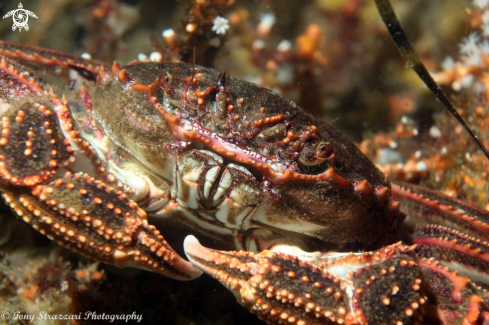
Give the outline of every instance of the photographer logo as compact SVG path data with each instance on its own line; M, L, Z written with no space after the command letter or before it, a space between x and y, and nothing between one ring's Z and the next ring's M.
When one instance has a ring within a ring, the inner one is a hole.
M23 5L19 2L18 9L10 11L5 15L4 14L3 19L7 18L11 16L13 17L13 21L12 30L14 31L18 28L19 31L21 31L23 27L27 32L29 30L28 21L28 16L30 16L37 19L39 17L32 12L28 10L23 9Z

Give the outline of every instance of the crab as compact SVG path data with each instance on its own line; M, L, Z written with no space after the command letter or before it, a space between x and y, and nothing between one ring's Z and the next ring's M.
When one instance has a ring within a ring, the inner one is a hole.
M324 324L408 324L433 322L477 324L489 321L486 286L488 212L453 198L409 184L389 182L355 145L330 125L303 112L297 105L266 89L208 68L181 63L135 63L122 67L116 63L109 65L50 50L0 41L0 114L2 118L0 145L0 187L4 199L19 217L43 234L72 250L96 260L121 267L132 266L182 280L191 280L206 272L220 281L235 293L239 302L269 323ZM173 250L153 223L165 225L165 229L180 223L210 238L229 251L204 248L195 237L188 237L184 244L188 261Z

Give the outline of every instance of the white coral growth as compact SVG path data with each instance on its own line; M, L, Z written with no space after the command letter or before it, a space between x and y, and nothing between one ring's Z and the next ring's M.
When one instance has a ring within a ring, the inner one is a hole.
M481 55L487 50L486 47L487 44L480 42L480 37L476 32L472 32L466 37L465 37L460 45L460 51L462 55L462 59L465 66L480 66L484 63Z
M275 23L276 19L275 15L271 12L270 13L262 14L261 17L260 21L257 27L257 31L258 31L260 37L264 37L268 35L271 29Z
M213 24L212 31L215 31L217 35L218 34L225 34L228 28L229 29L230 28L229 24L229 20L224 18L220 16L218 16L214 19Z
M463 54L469 54L474 53L478 51L478 44L480 40L480 39L476 32L472 32L466 37L465 37L460 45L460 52Z
M484 9L484 8L489 6L489 0L473 0L473 2L474 6L478 7L480 9Z
M443 61L441 64L442 69L455 69L456 67L456 62L451 56L447 56Z
M489 37L489 23L485 23L481 26L482 32L484 37Z

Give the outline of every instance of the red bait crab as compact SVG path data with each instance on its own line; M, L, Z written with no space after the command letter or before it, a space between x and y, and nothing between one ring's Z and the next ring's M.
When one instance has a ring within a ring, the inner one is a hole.
M1 126L0 149L0 187L4 199L17 215L41 233L72 250L96 260L121 267L132 266L182 280L193 280L204 271L220 281L236 294L238 301L270 324L414 324L436 322L447 324L482 324L489 321L487 284L489 213L462 201L410 184L390 182L357 147L329 124L304 112L294 103L269 90L209 68L182 63L133 63L123 67L116 63L109 65L50 50L0 41L0 104ZM148 219L165 224L181 223L235 251L212 250L201 245L195 237L187 237L184 246L189 261L180 256Z

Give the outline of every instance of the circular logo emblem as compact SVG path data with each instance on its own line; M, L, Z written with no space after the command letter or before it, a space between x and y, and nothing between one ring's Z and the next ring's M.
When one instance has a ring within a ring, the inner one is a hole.
M28 22L28 18L29 16L33 17L37 19L38 17L32 12L28 10L23 9L23 5L19 2L18 9L14 10L12 10L5 15L4 14L3 19L12 16L13 20L12 30L15 31L17 28L20 32L21 31L23 27L27 32L29 29Z
M16 9L13 15L13 22L15 27L22 29L23 27L27 31L29 27L28 27L27 23L28 21L28 17L27 12L23 9ZM15 29L13 26L13 30L15 31Z

